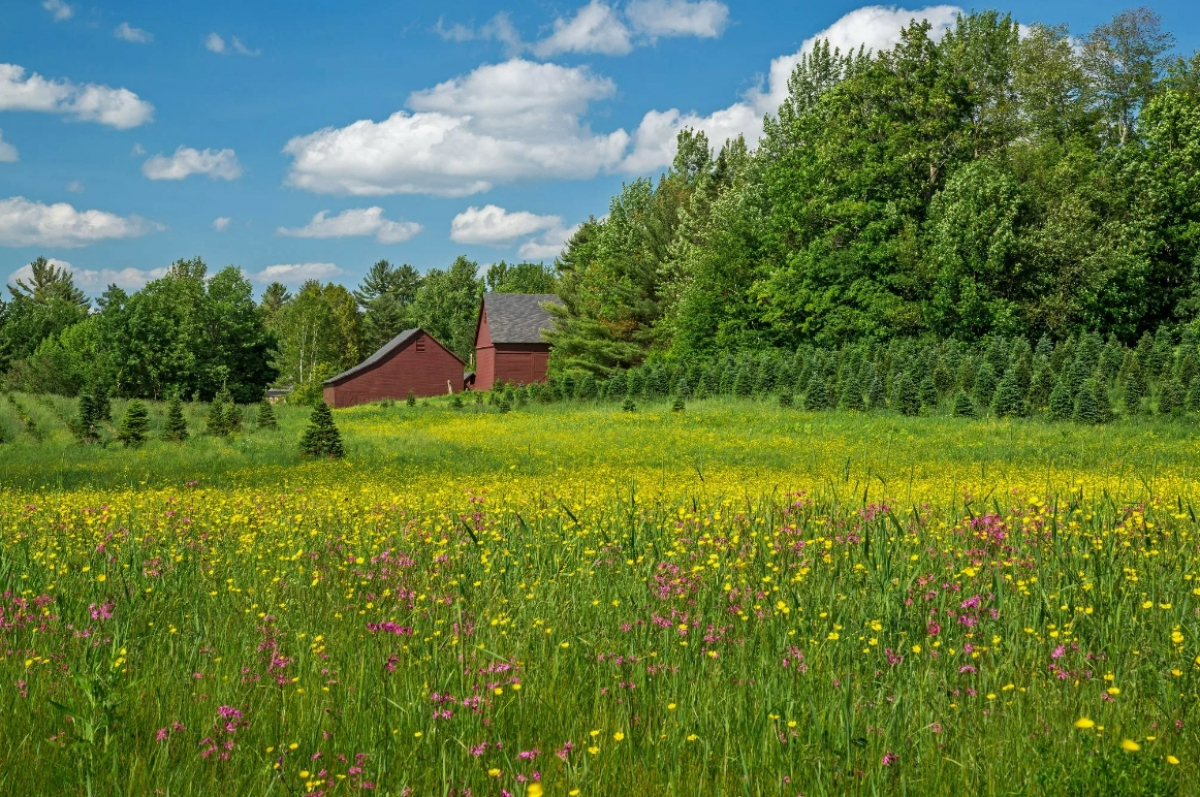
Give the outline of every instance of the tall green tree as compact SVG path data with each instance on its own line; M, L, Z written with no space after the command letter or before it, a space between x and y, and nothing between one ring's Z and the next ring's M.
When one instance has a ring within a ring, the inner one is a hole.
M431 269L426 273L423 284L410 306L413 325L424 329L458 355L465 362L470 362L474 353L474 336L483 286L477 275L478 264L460 256L446 269Z

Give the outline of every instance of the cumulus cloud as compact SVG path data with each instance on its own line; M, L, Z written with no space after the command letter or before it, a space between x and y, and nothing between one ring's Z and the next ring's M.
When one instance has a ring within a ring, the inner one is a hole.
M10 143L3 140L3 130L0 128L0 162L15 162L19 160L18 152L15 146Z
M653 39L660 37L694 36L700 38L715 38L721 36L728 24L729 10L725 4L714 0L702 0L698 3L685 0L636 0L627 6L625 13L635 31Z
M81 181L75 180L67 184L66 188L69 192L76 193L82 193L86 190L84 185Z
M212 222L212 226L215 231L220 233L226 231L230 226L232 219L229 217L218 217Z
M242 174L242 168L233 149L216 150L208 149L201 151L188 147L180 146L171 157L156 155L147 160L142 167L143 175L152 180L181 180L193 174L207 175L212 180L221 179L229 181L239 178Z
M211 32L205 39L205 47L210 51L219 54L237 54L251 56L257 56L262 53L258 50L251 50L241 41L239 37L234 37L227 43L224 38L215 32Z
M294 159L287 178L289 185L314 192L366 196L402 193L465 196L490 189L495 184L527 179L590 178L620 162L630 139L624 130L595 135L581 119L591 103L614 95L616 88L612 81L592 74L585 66L572 68L515 59L495 65L484 65L466 75L410 95L407 103L412 112L399 111L383 121L361 120L342 128L328 128L290 140L283 151Z
M579 229L583 225L577 224L567 229L558 224L544 233L523 243L518 250L521 257L527 260L542 260L556 258L561 254L567 243Z
M554 21L552 34L533 46L533 53L543 58L566 52L624 55L632 51L631 33L615 8L599 0L594 0L580 9L570 20L559 18Z
M46 262L72 273L75 284L86 292L99 293L114 284L124 289L135 290L142 288L147 282L166 276L168 269L164 268L145 270L130 267L122 269L108 269L94 270L77 268L69 262L54 258L48 258ZM28 282L33 277L31 265L26 265L9 276L9 284L15 283L18 279Z
M636 174L668 166L674 157L676 136L679 130L689 127L705 131L710 141L717 145L741 133L752 143L760 137L762 130L761 120L766 113L774 114L787 95L787 82L803 54L810 52L819 40L826 40L844 53L864 46L871 52L893 47L899 40L901 28L913 20L927 19L934 28L933 35L940 36L953 25L962 8L950 5L938 5L915 10L880 6L868 6L848 13L824 30L805 40L797 52L773 59L765 84L752 89L740 102L707 115L675 109L648 112L633 135L634 147L621 166L625 170Z
M445 40L459 43L476 40L496 40L504 43L509 56L518 54L525 46L510 18L506 12L499 12L487 23L477 30L471 26L457 23L446 26L443 18L439 19L434 31Z
M66 202L49 205L19 197L0 200L0 246L41 246L79 247L105 240L133 238L162 227L135 216L125 217L97 210L79 211Z
M63 21L71 18L74 14L74 8L62 0L44 0L42 7L53 14L54 22Z
M378 242L386 244L400 243L409 240L422 230L422 226L414 222L386 220L383 216L383 207L349 209L331 218L327 216L328 211L319 211L305 227L295 228L278 227L277 232L282 235L305 238L335 238L365 236L374 236Z
M150 43L153 39L153 34L145 30L133 27L127 22L122 22L114 31L115 38L134 43Z
M336 276L345 272L333 263L315 262L309 262L300 264L283 264L271 265L260 271L248 274L249 278L257 282L263 283L278 282L291 285L299 284L311 279L324 279Z
M454 217L451 226L451 241L462 244L473 244L496 245L510 243L518 238L543 230L560 227L562 222L561 216L539 215L523 211L511 212L492 204L480 208L472 206Z
M24 68L14 64L0 63L0 111L30 111L58 114L76 121L91 121L121 129L136 127L153 119L154 107L126 88L116 88L94 84L75 84L66 80L52 80L44 78L35 72L27 76Z

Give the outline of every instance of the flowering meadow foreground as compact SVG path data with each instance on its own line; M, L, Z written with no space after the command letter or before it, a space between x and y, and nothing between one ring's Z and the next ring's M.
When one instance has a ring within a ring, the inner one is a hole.
M280 431L131 449L74 447L53 401L22 399L39 433L9 435L0 450L0 712L0 794L15 795L552 795L1128 794L1185 795L1200 792L1200 529L1200 448L1189 426L1143 419L1102 428L845 413L811 414L748 401L698 403L677 414L664 404L625 414L610 406L528 408L504 414L430 404L338 411L348 459L306 463L295 452L307 411L283 407Z

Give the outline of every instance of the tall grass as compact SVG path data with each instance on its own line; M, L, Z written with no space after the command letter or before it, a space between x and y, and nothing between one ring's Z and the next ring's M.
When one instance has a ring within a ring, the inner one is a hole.
M1199 787L1197 726L1196 443L1182 426L1148 421L1098 429L1038 424L793 411L751 402L702 401L677 414L662 404L629 415L610 405L532 407L505 414L444 406L367 407L336 413L349 450L347 461L302 461L294 448L308 413L283 407L280 431L133 448L75 446L58 413L29 396L16 399L38 413L39 436L22 429L0 447L1 682L0 794L272 794L509 795L1194 794ZM201 406L188 411L198 433Z

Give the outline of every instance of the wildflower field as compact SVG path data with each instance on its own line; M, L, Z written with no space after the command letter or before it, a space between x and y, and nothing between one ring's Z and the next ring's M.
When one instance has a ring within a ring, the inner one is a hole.
M21 396L0 406L0 703L0 795L118 795L597 795L1089 794L1186 795L1200 793L1200 529L1200 445L1190 424L1140 417L1102 427L845 412L812 413L749 400L700 401L675 414L666 402L627 413L610 404L529 406L512 412L434 402L336 411L347 459L304 461L296 449L308 410L281 407L279 430L127 448L74 445L66 400ZM152 431L163 426L163 406L150 404Z

